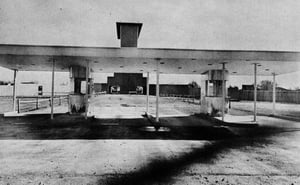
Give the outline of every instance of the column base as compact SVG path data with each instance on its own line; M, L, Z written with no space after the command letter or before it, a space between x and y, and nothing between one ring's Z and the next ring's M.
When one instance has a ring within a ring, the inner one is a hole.
M84 113L86 108L85 103L85 95L79 94L71 94L73 95L69 95L69 98L70 114L75 113Z
M201 101L201 108L200 112L204 114L207 114L211 116L222 116L222 106L223 98L221 97L203 97ZM228 111L228 106L229 104L227 100L226 99L225 106L225 113L229 112Z
M4 113L4 117L16 117L21 115L16 111L11 111L13 112L6 112Z

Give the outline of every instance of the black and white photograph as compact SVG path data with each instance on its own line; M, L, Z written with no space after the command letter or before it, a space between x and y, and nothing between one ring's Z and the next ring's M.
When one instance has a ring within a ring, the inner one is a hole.
M300 185L300 0L101 0L0 0L0 185Z

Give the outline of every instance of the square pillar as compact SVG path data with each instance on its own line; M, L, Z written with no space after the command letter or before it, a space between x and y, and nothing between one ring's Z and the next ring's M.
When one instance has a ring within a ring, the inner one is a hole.
M225 76L225 63L222 63L222 120L224 123L225 109L225 105L226 91Z
M149 113L149 72L147 72L146 87L146 115L150 114Z
M272 113L274 116L276 113L276 107L275 109L276 103L276 74L275 73L271 74L273 75L273 89L272 104L273 104Z
M158 122L159 122L159 75L160 71L159 70L159 61L157 61L157 65L156 76L156 117L155 121Z
M55 61L53 58L52 71L52 81L51 85L52 83L51 90L51 119L55 118L54 117L53 113L54 103L54 77L55 65Z
M86 85L85 100L85 119L87 119L88 112L89 100L88 102L89 96L89 62L87 62L86 67L86 76L85 74Z
M17 86L16 81L17 71L15 68L14 72L14 76L13 83L14 83L13 90L13 111L16 112L16 88L17 88L16 84Z
M257 109L256 105L257 99L257 63L254 63L254 113L253 117L254 115L254 120L252 121L256 122L257 120Z

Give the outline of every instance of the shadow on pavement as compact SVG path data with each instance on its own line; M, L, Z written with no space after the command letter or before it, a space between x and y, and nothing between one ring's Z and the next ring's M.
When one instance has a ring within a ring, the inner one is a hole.
M147 119L101 119L103 120L93 119L85 120L81 117L61 115L57 115L54 121L49 120L49 115L40 115L38 116L32 116L21 118L6 118L0 117L1 124L0 127L0 139L159 139L202 140L212 140L200 148L194 147L190 152L186 152L180 156L175 157L154 159L147 165L137 170L126 173L105 174L100 176L97 184L116 185L137 185L160 184L171 184L176 176L193 164L201 163L204 164L216 162L220 153L228 151L235 148L241 148L247 146L261 146L269 144L271 141L270 136L287 131L283 128L270 126L260 126L252 128L232 128L219 126L213 123L201 123L201 119L197 119L193 116L179 119L196 120L198 124L197 126L183 125L179 125L173 126L169 121L168 126L171 132L146 132L140 129L150 124Z
M37 139L41 140L46 139L157 139L190 140L216 140L236 137L233 133L226 128L217 125L201 119L194 116L165 118L162 124L159 125L149 122L147 118L127 119L96 119L90 118L86 121L82 116L64 115L56 115L54 120L50 120L49 115L33 115L17 118L0 118L1 123L0 128L0 139ZM168 132L150 131L144 128L151 126L157 128L160 126L167 128Z
M227 151L231 149L244 147L249 146L261 146L266 145L272 142L267 137L272 136L277 133L281 132L281 129L273 128L261 128L249 129L245 129L242 136L230 139L226 139L214 141L206 144L200 148L193 148L191 152L186 153L183 155L175 158L163 159L155 159L147 165L138 170L127 173L122 174L118 173L105 175L107 176L98 180L98 184L113 185L139 185L162 184L172 184L175 179L179 174L190 166L190 165L200 163L204 164L215 163L218 158L218 155Z

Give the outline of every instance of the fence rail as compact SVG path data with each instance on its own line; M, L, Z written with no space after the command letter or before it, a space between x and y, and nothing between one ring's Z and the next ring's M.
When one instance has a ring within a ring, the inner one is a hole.
M31 111L49 107L51 106L51 97L43 96L44 97L34 96L36 97L33 96L29 97L18 97L17 100L17 109L18 113ZM65 95L63 96L55 96L53 100L53 105L55 106L59 106L68 103L68 101L69 97Z
M178 100L180 100L184 102L193 103L200 103L200 97L196 95L189 95L173 94L160 94L161 97L174 97Z
M293 103L300 104L300 91L277 91L276 94L276 102L287 103ZM272 100L273 92L271 91L266 91L260 90L258 91L257 92L257 101L266 101L271 102ZM244 100L253 101L254 94L253 90L243 90L239 92L239 100Z

